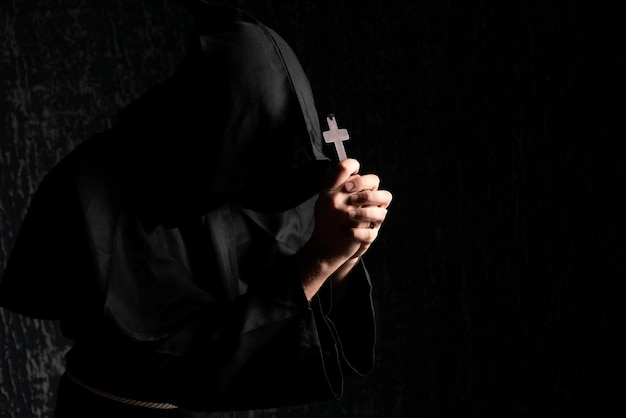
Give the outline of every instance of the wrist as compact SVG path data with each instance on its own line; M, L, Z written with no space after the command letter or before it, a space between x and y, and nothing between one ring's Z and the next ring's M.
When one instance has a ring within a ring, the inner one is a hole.
M295 254L296 266L299 278L308 300L311 300L327 279L331 277L344 264L346 260L325 258L320 256L321 252L315 248L314 244L309 242Z

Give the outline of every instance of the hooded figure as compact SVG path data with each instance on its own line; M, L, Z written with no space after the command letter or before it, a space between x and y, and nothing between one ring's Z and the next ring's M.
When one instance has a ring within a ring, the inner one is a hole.
M273 31L238 9L201 3L188 53L173 76L121 110L116 126L85 141L46 174L32 201L0 283L0 306L37 318L60 320L64 335L73 341L58 395L57 416L79 416L81 408L89 408L86 416L133 416L137 403L167 416L207 416L190 412L264 408L341 398L344 372L368 373L373 364L374 326L370 280L361 262L351 273L353 280L341 306L329 312L330 284L309 302L295 274L293 255L308 241L314 226L313 207L330 162L323 154L319 122L309 83L292 49Z

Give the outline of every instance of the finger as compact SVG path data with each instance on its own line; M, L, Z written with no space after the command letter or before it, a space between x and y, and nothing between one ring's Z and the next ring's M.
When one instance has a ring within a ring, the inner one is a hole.
M367 222L357 222L353 223L352 227L354 228L371 229L380 228L381 224L373 221L369 221Z
M341 162L334 167L329 176L327 181L326 188L330 190L335 190L340 189L349 178L357 174L360 168L360 164L357 160L349 158Z
M347 181L345 187L346 191L351 192L357 192L369 190L377 190L380 184L380 180L378 176L373 174L369 174L365 175L362 175L350 177ZM352 185L349 184L352 183Z
M376 228L372 229L368 228L352 228L351 231L354 240L363 243L370 244L377 238L378 234L378 229Z
M349 203L350 205L359 206L376 206L386 208L390 205L393 197L389 191L383 190L377 190L375 191L366 191L353 194L350 196Z
M351 221L355 223L367 225L371 222L376 223L374 224L379 225L385 220L387 213L387 209L375 206L368 206L370 207L352 208L347 212Z

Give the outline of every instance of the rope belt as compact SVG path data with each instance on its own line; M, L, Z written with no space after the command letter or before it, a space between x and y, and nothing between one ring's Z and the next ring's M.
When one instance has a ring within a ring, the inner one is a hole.
M153 409L177 409L177 406L169 403L161 403L141 401L130 399L115 395L109 393L92 387L86 384L77 378L66 369L66 375L75 383L84 389L95 394L110 400L116 401L124 404Z

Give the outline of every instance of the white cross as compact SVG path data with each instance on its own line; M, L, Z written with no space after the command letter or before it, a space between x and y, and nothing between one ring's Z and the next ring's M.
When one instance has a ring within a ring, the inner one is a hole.
M329 127L329 130L323 132L323 136L326 143L334 143L336 150L340 162L348 158L344 147L343 142L349 139L348 131L345 129L338 129L337 123L333 114L330 114L327 118L327 123Z

